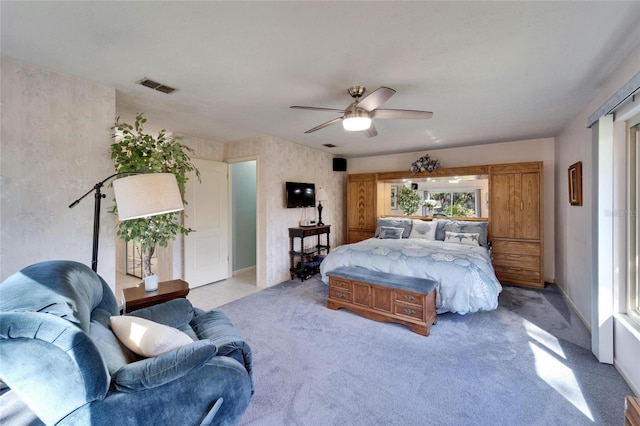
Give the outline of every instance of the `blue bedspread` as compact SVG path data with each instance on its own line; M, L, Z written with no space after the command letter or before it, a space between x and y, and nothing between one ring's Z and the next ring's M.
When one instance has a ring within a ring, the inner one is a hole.
M447 243L440 241L417 239L382 239L373 238L356 243L343 245L330 252L319 266L323 282L328 283L327 272L340 266L358 266L382 272L432 279L438 281L436 305L439 313L448 311L462 314L484 310L495 310L498 305L498 296L502 288L495 275L488 250L484 247Z

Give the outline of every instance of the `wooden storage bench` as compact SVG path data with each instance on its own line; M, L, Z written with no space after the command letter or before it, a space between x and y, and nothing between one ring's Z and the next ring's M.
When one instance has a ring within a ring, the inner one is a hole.
M329 279L329 293L327 303L328 309L346 308L366 318L378 321L399 323L407 326L413 331L424 336L428 336L430 332L430 325L436 323L437 317L435 306L436 302L436 286L437 282L432 280L372 271L359 267L343 266L327 272Z

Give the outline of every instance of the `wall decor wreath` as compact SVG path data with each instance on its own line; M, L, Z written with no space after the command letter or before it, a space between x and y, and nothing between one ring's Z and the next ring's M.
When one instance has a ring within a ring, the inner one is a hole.
M431 172L432 171L439 168L440 166L439 160L431 158L428 153L424 155L412 163L410 171L417 173L427 171Z

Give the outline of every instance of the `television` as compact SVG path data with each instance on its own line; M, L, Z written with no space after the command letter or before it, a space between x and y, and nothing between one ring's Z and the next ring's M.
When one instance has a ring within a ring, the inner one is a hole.
M315 207L315 184L311 183L290 182L286 182L285 186L286 198L286 208L311 207Z

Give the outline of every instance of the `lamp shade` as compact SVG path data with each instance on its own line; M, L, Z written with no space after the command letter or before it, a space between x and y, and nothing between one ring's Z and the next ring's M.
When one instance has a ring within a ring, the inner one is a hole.
M151 173L130 176L115 180L113 183L118 213L118 217L120 221L169 213L183 210L184 206L175 175L168 173Z
M328 200L327 194L325 190L323 188L319 188L316 195L316 200L319 201L324 201Z

